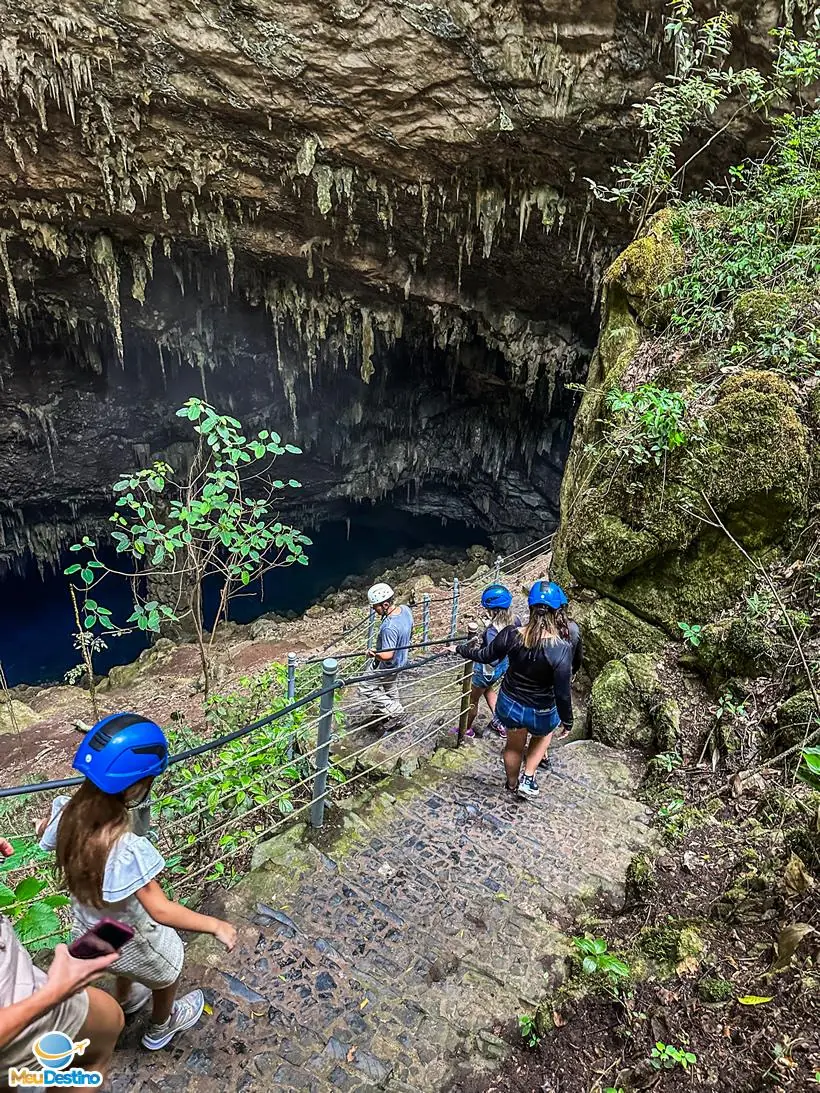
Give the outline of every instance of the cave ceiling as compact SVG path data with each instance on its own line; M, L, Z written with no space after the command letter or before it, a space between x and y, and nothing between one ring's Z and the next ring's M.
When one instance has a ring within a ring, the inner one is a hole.
M590 205L588 182L635 148L634 104L662 73L662 4L617 0L404 2L400 0L135 0L44 3L0 2L0 303L4 333L0 362L0 563L29 552L43 559L101 516L113 476L180 441L167 410L192 392L219 399L254 419L274 412L309 452L305 500L381 495L430 480L431 507L508 532L553 518L572 405L561 382L582 379L594 336L594 307L603 270L629 231L612 207ZM751 14L740 45L750 56L762 49L769 12ZM447 483L477 475L471 495L454 502ZM500 515L492 493L508 469L508 511Z

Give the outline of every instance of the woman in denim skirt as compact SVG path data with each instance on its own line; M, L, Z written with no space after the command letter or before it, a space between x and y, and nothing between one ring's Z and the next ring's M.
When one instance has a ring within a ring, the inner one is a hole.
M506 729L495 716L498 691L497 687L508 666L506 658L498 663L483 664L478 662L474 665L471 682L470 705L465 736L469 738L474 737L473 724L478 712L480 700L483 696L491 714L490 728L501 737L506 737ZM513 595L504 584L494 583L485 588L481 597L481 605L487 612L486 627L480 641L486 647L506 626L521 627L521 620L512 610ZM450 732L455 735L459 730L456 725Z
M537 581L529 593L529 619L525 626L506 626L492 641L482 644L467 642L455 647L458 654L479 664L499 663L508 658L509 666L502 680L494 715L507 731L504 759L507 791L529 800L539 796L540 791L535 779L535 771L547 753L553 733L561 724L568 733L573 721L571 690L574 648L562 610L567 601L564 591L554 582ZM521 771L526 748L526 761Z

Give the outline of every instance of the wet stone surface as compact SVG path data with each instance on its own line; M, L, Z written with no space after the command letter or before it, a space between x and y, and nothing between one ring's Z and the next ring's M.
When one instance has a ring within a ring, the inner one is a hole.
M583 898L598 896L618 905L629 860L653 841L642 806L630 796L636 779L621 755L593 742L577 742L557 751L537 802L521 802L504 794L498 740L485 738L455 751L442 751L410 781L398 776L333 813L332 835L294 829L265 846L266 866L251 873L211 908L235 921L241 938L234 954L223 954L209 937L189 945L184 984L202 983L214 1012L165 1050L151 1055L138 1048L142 1017L130 1023L116 1058L112 1089L203 1091L261 1089L284 1091L447 1091L458 1066L494 1066L508 1049L499 1033L523 1008L538 1002L565 974L568 948L560 927Z

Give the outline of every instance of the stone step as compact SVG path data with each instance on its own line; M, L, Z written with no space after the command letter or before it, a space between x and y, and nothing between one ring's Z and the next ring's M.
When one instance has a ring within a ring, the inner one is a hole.
M411 780L398 776L329 811L326 830L294 828L255 849L256 868L211 908L238 923L240 943L231 955L217 953L212 939L197 938L189 947L186 980L203 982L214 1016L156 1057L122 1054L130 1082L116 1089L245 1090L391 1090L395 1093L448 1090L459 1063L494 1065L508 1050L493 1030L510 1023L521 1009L535 1004L564 976L570 946L560 927L577 903L594 895L618 904L630 858L653 842L642 806L630 797L637 774L619 755L589 741L568 745L555 756L553 772L542 777L542 797L525 803L505 795L499 769L500 741L487 738L437 755Z

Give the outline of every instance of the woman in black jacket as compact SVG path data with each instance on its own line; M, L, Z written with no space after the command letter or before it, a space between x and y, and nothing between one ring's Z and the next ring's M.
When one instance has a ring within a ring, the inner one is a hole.
M466 659L485 664L509 658L509 666L502 680L495 715L507 731L504 759L507 791L528 799L537 797L540 791L535 780L535 771L547 752L554 730L563 724L565 732L571 730L573 719L571 692L573 661L578 655L561 609L566 602L564 591L553 582L539 581L532 586L528 600L530 611L528 623L522 627L507 626L487 645L477 646L471 641L456 646L456 652ZM528 735L532 737L522 775L521 768Z

